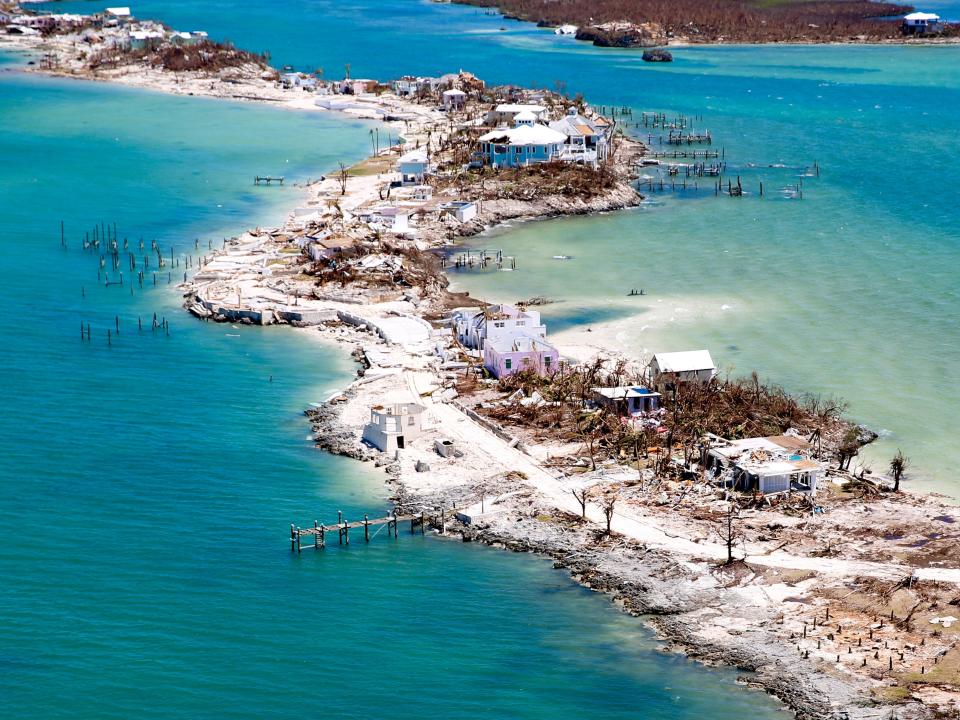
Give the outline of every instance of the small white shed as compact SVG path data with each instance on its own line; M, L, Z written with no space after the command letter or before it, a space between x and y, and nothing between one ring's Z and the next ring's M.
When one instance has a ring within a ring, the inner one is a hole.
M468 201L453 201L444 203L439 206L440 211L453 216L461 223L469 221L476 217L478 210L476 202Z
M381 451L389 453L404 449L410 442L422 433L422 418L425 408L417 403L410 402L387 405L372 406L370 421L364 428L363 433L364 440Z
M709 350L690 351L659 353L655 354L649 365L650 377L655 385L672 385L679 382L709 382L717 372Z

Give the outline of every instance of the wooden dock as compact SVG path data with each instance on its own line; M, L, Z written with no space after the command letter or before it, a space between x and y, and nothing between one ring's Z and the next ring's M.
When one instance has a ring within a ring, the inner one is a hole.
M350 545L350 530L363 530L364 542L371 542L371 528L377 528L374 537L385 525L389 536L398 537L398 528L400 523L410 522L410 533L415 535L417 528L424 535L426 524L431 523L440 529L441 534L445 533L447 514L442 508L436 516L428 515L424 512L401 515L395 512L383 517L371 519L365 513L362 520L348 521L344 519L342 512L338 511L338 520L336 524L323 525L315 520L313 527L301 528L291 523L290 532L291 552L301 553L303 548L319 550L325 549L328 534L336 533L339 545Z
M284 183L284 176L255 176L255 185L259 185L262 183L270 184L273 182L277 182L281 185L285 184Z

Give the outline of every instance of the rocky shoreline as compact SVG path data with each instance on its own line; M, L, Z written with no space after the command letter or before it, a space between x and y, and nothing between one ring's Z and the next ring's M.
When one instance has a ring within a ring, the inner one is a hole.
M892 715L904 720L950 717L958 709L956 683L950 674L918 686L920 664L949 670L958 651L954 631L928 630L927 620L959 601L960 573L950 561L950 541L946 535L937 555L915 556L930 540L915 541L900 528L911 527L920 538L941 537L935 530L953 523L957 508L930 496L901 493L872 501L845 499L827 490L826 514L801 521L774 509L751 513L750 526L758 531L744 543L743 558L729 565L720 560L710 529L703 533L699 510L684 503L685 488L654 490L664 499L616 512L612 532L605 532L600 505L589 504L582 513L569 490L581 482L630 496L636 492L636 472L611 467L569 475L545 462L558 449L538 447L532 437L515 435L512 427L481 426L467 410L473 400L458 395L426 359L383 342L370 327L355 329L338 340L356 344L355 357L364 361L358 380L330 401L306 412L319 448L384 467L390 496L400 513L434 515L445 508L445 536L501 549L542 555L584 587L606 594L618 608L645 621L669 649L706 664L732 666L744 671L743 683L774 695L803 720L878 720ZM418 396L436 423L419 445L393 456L375 451L360 440L372 404L401 390ZM444 460L432 451L435 438L451 438L466 456ZM786 555L781 548L792 542L790 528L820 541ZM873 561L866 561L868 544L877 544ZM866 533L877 540L856 540ZM846 543L855 551L837 550Z
M879 718L881 709L890 707L867 701L871 688L853 678L840 679L822 671L817 664L798 665L796 652L785 646L782 640L762 628L778 623L779 614L775 609L747 612L750 629L730 634L730 620L741 601L735 590L723 586L703 587L703 572L712 573L709 562L680 560L667 553L616 535L605 538L591 525L570 514L560 514L547 530L539 518L545 513L557 514L555 508L538 506L535 511L515 506L508 514L523 513L523 518L472 525L449 519L445 528L448 537L514 552L534 553L551 559L555 568L567 572L573 581L591 590L605 594L622 611L645 620L669 649L708 665L731 666L748 673L740 681L778 698L802 720L866 720ZM372 462L385 469L392 500L401 514L449 506L456 501L446 492L424 494L406 485L399 462L360 443L355 427L342 421L341 404L325 403L306 412L319 447L339 455ZM898 706L898 717L902 719L932 717L921 704ZM350 388L343 395L355 399L356 391Z

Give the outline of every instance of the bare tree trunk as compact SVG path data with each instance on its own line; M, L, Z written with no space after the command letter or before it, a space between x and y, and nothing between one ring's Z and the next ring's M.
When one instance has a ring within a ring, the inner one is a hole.
M587 488L584 488L579 491L575 490L570 491L577 500L581 507L581 519L586 519L586 506L589 495Z
M606 523L606 534L611 535L611 526L616 499L610 499L605 503L603 507Z

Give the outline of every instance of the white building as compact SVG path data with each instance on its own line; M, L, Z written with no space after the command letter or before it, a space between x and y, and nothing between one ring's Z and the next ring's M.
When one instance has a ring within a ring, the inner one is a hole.
M409 151L400 157L398 163L398 170L401 176L401 184L404 186L419 185L424 184L425 178L429 171L429 165L427 153L424 150L419 149Z
M371 410L370 422L363 428L363 440L384 452L390 453L403 449L422 432L422 420L425 407L409 401L408 403L397 403L386 406L374 406Z
M822 465L810 457L811 446L800 438L782 435L734 440L727 440L712 436L705 463L707 470L730 486L746 492L754 491L766 494L793 492L816 494L818 476L822 469Z
M537 121L545 121L547 118L547 109L543 106L531 104L500 104L486 114L485 122L487 126L495 127L502 126L514 126L516 115L523 113L532 113Z
M916 34L921 35L935 33L942 31L943 27L940 16L932 13L914 12L904 16L902 26L902 30L908 34Z
M465 108L467 98L466 93L458 89L451 89L443 92L442 96L443 106L446 110L451 111L461 110Z
M454 312L454 331L459 342L466 347L481 350L488 339L500 342L506 342L523 337L529 337L542 340L546 339L546 327L542 324L539 312L505 304L490 307L485 310L471 309L461 309Z
M661 353L655 354L648 367L651 380L655 386L673 386L679 382L709 382L716 374L715 366L708 350Z
M421 77L405 76L392 82L394 92L400 97L409 97L433 91L439 85L439 79L430 77Z
M125 7L118 7L106 8L104 12L104 16L106 24L112 26L125 24L133 18L129 7L123 6Z
M360 219L374 227L391 232L401 234L410 232L409 217L409 212L393 205L381 205L366 211L358 211Z
M129 33L129 44L132 49L143 49L160 44L165 40L165 33L161 30L134 30Z
M6 33L10 35L36 36L41 34L39 30L32 28L16 24L11 24L6 26Z
M469 201L451 201L439 204L439 210L454 217L461 223L469 221L476 217L478 210L477 203Z
M485 163L495 167L516 167L560 159L561 151L567 139L565 135L544 125L534 124L529 120L533 113L517 114L518 126L513 128L496 129L479 137L481 154Z
M621 417L626 417L653 412L659 409L661 394L640 386L621 386L619 387L597 387L591 388L594 404L616 414Z

